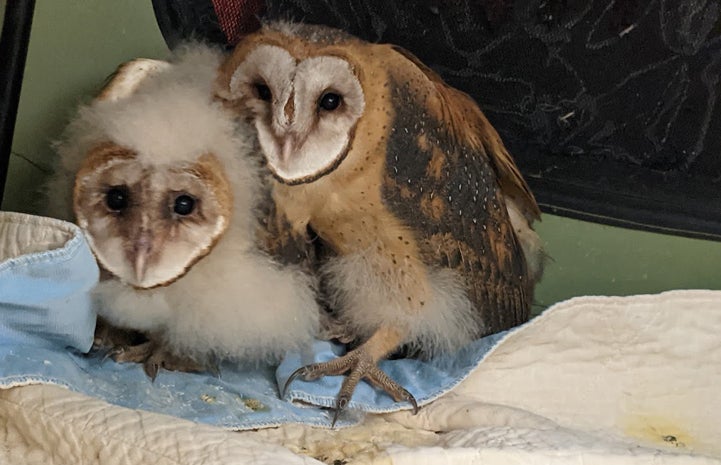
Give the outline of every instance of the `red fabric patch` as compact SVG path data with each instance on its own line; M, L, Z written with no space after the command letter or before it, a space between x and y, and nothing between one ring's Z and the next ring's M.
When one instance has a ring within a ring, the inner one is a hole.
M228 45L235 45L243 36L253 32L260 28L260 17L265 11L265 4L264 0L211 0L221 28L227 39Z

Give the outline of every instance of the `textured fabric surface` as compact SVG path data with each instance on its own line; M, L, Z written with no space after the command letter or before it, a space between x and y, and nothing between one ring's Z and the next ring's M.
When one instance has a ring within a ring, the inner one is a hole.
M370 41L397 43L414 53L452 85L473 95L500 133L545 211L630 227L721 239L721 196L717 195L721 174L721 126L719 80L721 73L721 3L717 0L670 1L666 0L535 0L517 3L509 0L454 1L414 0L399 2L356 0L266 0L266 18L295 20L338 27ZM169 35L189 28L219 43L236 42L238 35L218 34L218 27L203 16L187 16L176 20ZM225 14L253 15L243 1L223 1ZM184 6L210 4L210 0L155 0L155 4ZM158 20L162 25L167 19L160 14Z
M582 464L624 465L628 464L681 465L721 464L721 422L721 393L721 337L716 329L721 325L721 291L676 291L658 295L623 297L580 297L559 304L503 339L468 378L446 395L423 407L416 416L406 412L369 416L358 426L332 430L297 424L237 433L160 414L123 408L55 386L39 385L0 390L0 462L18 464L236 464L318 463L391 464Z
M11 348L26 345L52 351L65 351L66 346L85 352L92 346L95 317L88 291L97 283L99 273L95 260L78 227L66 222L11 212L0 212L0 356L5 364L18 355Z
M213 0L214 10L218 18L220 26L229 44L234 44L238 42L242 36L257 29L260 25L260 17L264 11L265 4L263 0Z
M57 384L120 406L154 412L226 428L244 430L296 423L327 427L331 426L332 414L326 409L307 406L328 407L334 405L335 396L340 388L342 377L330 377L311 383L296 380L290 387L289 398L304 403L297 405L280 399L279 392L289 374L300 365L301 360L325 360L335 357L334 348L326 343L318 342L311 353L304 356L290 353L276 374L276 367L244 368L225 363L220 367L221 376L217 378L211 375L161 371L155 381L150 381L139 364L119 364L98 356L85 356L79 352L11 341L0 344L0 388L42 383ZM496 335L484 339L455 355L424 362L406 359L383 362L382 368L415 395L420 404L425 404L447 392L464 379L500 337ZM343 427L359 423L363 418L362 412L387 412L410 408L408 404L394 402L390 397L362 383L356 391L347 411L339 419L337 426Z
M89 357L68 351L52 350L35 346L14 344L0 346L0 388L42 383L56 384L119 406L148 411L231 429L248 429L275 426L287 423L302 423L329 427L330 420L326 410L297 407L280 399L273 368L244 370L222 365L220 379L206 374L193 374L162 371L153 383L138 364L120 364L97 357ZM346 426L357 422L361 419L356 415L342 419L338 426Z
M523 412L531 412L562 427L597 434L602 437L631 438L640 444L680 451L684 450L721 458L721 421L721 392L716 385L721 378L721 291L673 291L660 294L625 297L580 297L556 304L521 330L510 334L458 388L410 420L406 413L396 414L398 421L406 420L429 429L454 429L476 424L486 413L469 406L475 401L512 407ZM465 416L456 415L465 407Z

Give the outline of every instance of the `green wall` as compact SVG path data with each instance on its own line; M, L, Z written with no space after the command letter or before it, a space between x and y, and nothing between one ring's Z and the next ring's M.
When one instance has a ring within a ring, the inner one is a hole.
M536 228L546 244L546 250L552 258L548 263L543 281L536 291L536 300L540 309L560 300L579 295L624 295L660 292L673 289L721 289L721 243L617 228L548 215L544 215L543 220Z
M150 0L37 0L12 150L8 182L2 206L4 210L34 211L36 207L34 193L48 170L53 153L50 144L60 133L73 109L79 102L91 98L119 63L139 56L164 57L168 52L155 22Z
M43 179L53 156L49 143L58 136L74 107L94 94L119 62L139 56L162 57L168 53L154 20L150 0L37 0L33 29L13 148L9 178L3 209L34 212L36 207L32 193ZM552 259L548 262L545 276L536 293L536 312L555 302L577 295L621 295L658 292L671 289L690 288L721 289L721 243L688 239L610 227L547 215L537 228Z

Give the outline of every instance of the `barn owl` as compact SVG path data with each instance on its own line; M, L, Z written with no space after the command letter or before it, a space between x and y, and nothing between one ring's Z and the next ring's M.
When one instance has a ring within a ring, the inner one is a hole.
M405 50L386 44L371 44L329 27L273 22L240 42L221 68L216 93L254 126L273 178L273 198L297 235L311 231L332 254L318 268L327 298L338 319L361 343L336 359L303 367L291 376L312 380L323 376L346 374L336 402L336 416L347 404L361 378L417 410L415 398L378 368L378 363L402 346L423 356L452 351L478 337L516 325L528 319L533 288L541 273L542 249L531 224L541 215L533 196L496 131L470 97L444 83L440 77Z
M297 349L311 341L317 330L319 311L314 292L314 280L297 266L281 265L258 247L263 240L258 211L267 194L252 130L214 99L212 91L222 54L198 44L178 54L174 61L137 60L122 66L98 98L80 108L57 147L61 165L49 188L53 212L59 216L73 216L83 230L97 259L110 278L101 281L94 290L99 315L113 327L142 331L150 340L116 353L116 360L144 362L146 372L153 378L160 367L183 370L211 369L216 361L263 362L278 360L287 350Z

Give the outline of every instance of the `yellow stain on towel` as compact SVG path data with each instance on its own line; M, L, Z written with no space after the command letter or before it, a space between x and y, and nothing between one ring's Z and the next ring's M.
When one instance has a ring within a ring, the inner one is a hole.
M649 442L655 445L671 448L678 448L688 450L693 450L693 439L691 435L685 431L681 426L683 422L673 420L669 418L661 416L645 415L638 415L636 416L629 416L622 420L621 425L625 434L645 442Z

